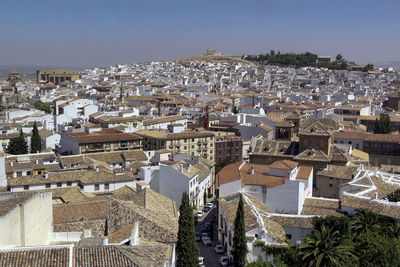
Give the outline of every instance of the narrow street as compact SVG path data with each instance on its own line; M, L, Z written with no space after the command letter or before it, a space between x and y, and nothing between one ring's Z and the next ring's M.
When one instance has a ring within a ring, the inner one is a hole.
M198 243L200 251L200 255L204 257L204 266L207 267L218 267L222 265L219 262L219 258L224 255L215 253L214 249L214 245L217 244L218 239L217 226L217 222L213 222L213 219L217 212L216 206L214 206L210 211L204 214L202 218L201 219L200 217L198 222L195 226L196 233L201 233L202 230L205 229L205 224L207 223L211 223L212 227L213 234L210 234L210 238L213 237L212 239L213 245L208 247L205 247L202 241L199 241Z

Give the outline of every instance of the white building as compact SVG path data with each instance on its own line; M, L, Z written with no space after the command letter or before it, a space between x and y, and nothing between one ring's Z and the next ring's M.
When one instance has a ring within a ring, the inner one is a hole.
M231 164L225 167L217 174L216 179L218 190L218 196L221 197L238 192L246 193L262 201L272 212L283 213L300 214L305 198L312 195L313 169L311 166L298 166L299 163L287 160L276 161L270 165L253 164L242 162Z

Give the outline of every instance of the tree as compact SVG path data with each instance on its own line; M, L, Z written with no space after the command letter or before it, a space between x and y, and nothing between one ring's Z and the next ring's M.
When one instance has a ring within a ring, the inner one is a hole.
M45 113L50 114L51 112L51 108L50 106L46 104L41 101L37 101L35 104L35 108L45 112Z
M339 62L345 61L344 60L344 59L342 55L340 54L339 53L336 57L336 61Z
M364 67L364 71L373 71L374 69L374 65L372 64L368 64Z
M204 206L206 206L207 200L207 194L205 189L203 195L203 200Z
M354 248L355 253L359 260L359 266L367 267L384 266L399 266L400 252L400 243L398 239L394 239L389 237L389 236L370 231L369 231L357 236L356 237Z
M379 119L376 119L374 129L374 133L383 134L387 134L391 132L392 131L390 117L388 114L381 113Z
M380 223L382 220L381 216L368 210L362 210L358 212L356 216L352 218L352 231L355 236L368 232L368 231L373 232L379 233L382 229L382 225Z
M246 265L247 246L244 216L244 209L242 195L240 195L238 206L234 223L234 227L233 248L232 247L233 262L235 267L242 267Z
M11 139L6 149L6 152L10 154L18 155L23 154L27 154L28 152L28 147L23 134L22 129L21 129L18 137Z
M320 230L314 230L311 235L305 237L305 244L300 247L303 263L307 263L308 266L312 266L319 267L326 266L330 267L339 266L346 266L356 258L353 253L351 243L349 240L342 240L339 235L338 231L326 227L322 225Z
M400 189L397 190L388 194L387 197L390 202L399 202L400 200Z
M31 148L30 152L32 153L36 153L41 151L42 148L41 143L41 137L40 137L36 122L35 120L32 131L31 144Z
M193 218L193 212L189 202L189 198L186 192L183 192L181 204L179 210L179 221L178 238L176 250L177 259L176 264L179 267L194 267L199 265L199 249L195 237L196 233L195 232Z

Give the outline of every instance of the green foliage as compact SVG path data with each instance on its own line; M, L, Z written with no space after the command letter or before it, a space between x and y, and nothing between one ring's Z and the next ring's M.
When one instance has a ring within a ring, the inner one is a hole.
M233 262L235 267L241 267L245 266L246 260L246 256L248 251L247 248L247 243L245 233L246 233L245 228L244 213L244 209L242 195L240 195L238 206L234 223L234 227L233 248L232 247Z
M235 162L232 158L227 158L221 162L217 163L215 167L215 173L217 173L223 168L226 166Z
M41 137L40 137L36 122L35 120L32 131L31 144L31 148L30 152L32 153L36 153L41 151L42 148L41 143Z
M236 114L240 111L239 110L237 106L234 106L232 109L232 113Z
M6 149L6 152L10 154L18 155L23 154L27 154L28 152L28 147L23 134L22 129L21 129L18 137L11 139Z
M387 197L390 202L399 202L400 200L400 189L397 190L388 194Z
M326 228L332 229L338 231L339 234L341 239L347 239L351 237L351 221L349 217L345 216L329 216L325 217L315 217L313 220L314 225L314 229L321 231L321 230L323 226Z
M400 226L390 219L366 210L361 210L354 217L343 216L339 217L333 216L328 216L324 218L318 218L314 219L314 229L311 235L305 237L305 241L304 245L297 247L280 248L262 246L267 255L273 255L274 259L273 266L293 266L297 267L310 266L355 266L366 267L379 266L400 266Z
M391 132L392 130L391 125L390 116L387 114L382 113L379 118L380 119L376 119L374 129L374 133L381 134L387 134Z
M336 57L336 61L338 62L342 62L345 61L342 55L340 54L339 53Z
M347 69L348 65L347 63L340 54L336 57L337 61L329 63L317 63L318 55L308 52L298 54L294 53L287 53L281 54L279 51L276 55L272 49L269 54L261 54L257 56L248 56L245 58L246 60L255 61L262 63L274 64L275 65L286 66L305 67L309 66L314 67L322 67L332 69Z
M367 231L362 234L357 236L354 248L356 254L359 260L359 266L367 267L384 266L400 266L400 243L398 239L393 239L386 235L370 231Z
M322 225L320 230L315 229L311 235L305 237L305 244L300 247L300 253L302 256L302 261L309 266L317 266L315 267L324 266L346 266L357 258L354 256L353 251L352 245L350 240L343 240L338 231L332 228L328 228Z
M0 112L3 112L5 109L6 108L2 105L0 105Z
M203 195L203 199L204 207L206 205L207 201L207 194L205 189Z
M246 265L246 267L273 267L274 265L270 263L266 262L264 262L261 258L257 258L259 259L255 262L249 263L251 264Z
M176 265L179 267L193 267L198 266L199 260L198 261L199 253L199 249L195 237L196 233L195 232L193 218L193 211L189 202L189 198L186 192L184 192L182 197L182 201L179 210L179 220L178 239L176 249L176 254L177 258Z
M51 112L51 108L50 106L46 104L41 101L37 101L35 104L35 108L45 112L45 113L50 114Z
M372 64L368 64L364 67L364 71L367 71L365 72L369 71L373 71L374 69L374 65Z

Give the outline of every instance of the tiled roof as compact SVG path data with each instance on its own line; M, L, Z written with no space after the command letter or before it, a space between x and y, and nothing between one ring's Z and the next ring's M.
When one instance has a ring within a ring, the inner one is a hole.
M35 266L48 267L69 267L69 253L70 249L68 247L54 248L48 248L44 247L39 249L32 247L32 248L15 249L5 250L0 250L0 266L9 267Z
M120 132L110 133L106 132L102 131L103 132L98 132L88 133L84 132L74 133L65 133L65 135L67 135L72 138L76 139L79 144L97 143L102 142L126 141L133 141L141 139L141 137L135 134L127 133L118 133Z
M141 130L136 132L134 132L138 135L144 137L148 137L157 139L168 140L177 140L187 138L194 138L209 137L213 137L214 135L215 134L209 131L187 131L179 133L172 133L161 131L147 131Z
M349 166L331 165L327 165L327 167L326 168L322 170L317 172L317 176L324 176L332 178L344 179L348 179L349 180L353 179L356 173L357 173L358 167L356 166Z
M280 242L285 240L285 233L281 225L277 223L270 219L266 214L270 212L267 206L260 201L246 194L243 194L253 205L253 207L248 204L246 200L243 198L244 207L245 229L246 233L247 232L254 229L259 229L261 226L256 214L253 208L254 207L263 220L263 223L267 233L277 241ZM233 229L234 222L236 214L239 198L240 193L235 193L219 199L219 204L223 210L231 227Z
M314 215L327 216L331 215L336 216L341 216L341 213L339 211L339 201L337 200L332 199L314 198L305 198L302 211L301 214L306 215Z
M269 165L270 168L274 168L287 170L291 170L298 166L298 162L296 162L289 160L277 160L279 161L274 161L273 163Z
M24 203L26 201L36 194L37 193L29 192L14 193L8 192L3 192L5 193L0 193L1 198L0 203L0 216L4 216L5 215L16 207L20 204Z
M308 179L310 175L313 170L313 168L312 166L308 166L302 165L298 167L300 168L299 169L297 174L296 179Z
M91 201L79 203L64 204L58 205L53 206L53 220L54 224L68 223L72 222L76 222L80 220L103 219L107 218L106 205L106 200L102 200L98 201Z
M186 117L182 116L165 116L167 117L155 118L157 119L144 120L143 123L144 126L156 124L169 122L173 122L186 119Z
M312 229L314 228L313 221L314 216L295 215L279 214L272 214L270 218L274 221L282 226L282 227L286 228L303 228Z
M118 247L110 246L106 246L102 247L85 247L74 250L75 267L90 267L95 266L108 267L112 267L116 266L121 267L136 267L132 260L119 250Z
M235 181L240 179L240 177L239 168L242 163L243 162L236 162L238 163L233 163L226 166L220 170L216 176L217 184L217 186Z

